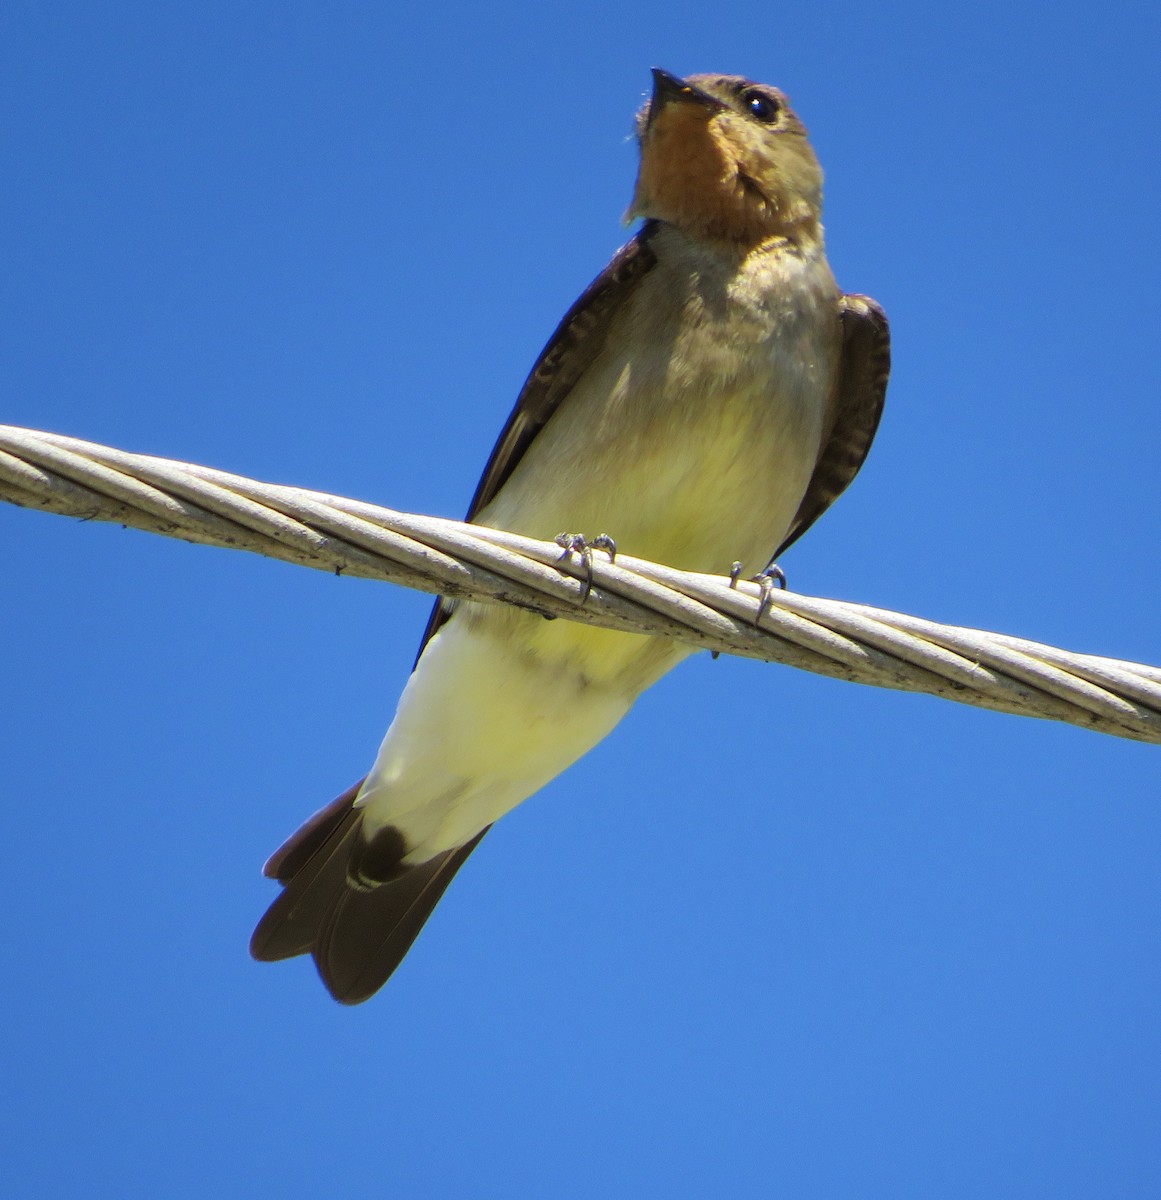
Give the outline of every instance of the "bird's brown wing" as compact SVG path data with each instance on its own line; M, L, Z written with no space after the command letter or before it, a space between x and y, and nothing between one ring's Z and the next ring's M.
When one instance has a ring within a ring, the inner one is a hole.
M878 304L864 295L844 295L838 300L842 330L842 348L832 424L806 492L784 540L774 555L775 559L794 543L829 507L853 480L866 458L882 415L890 366L890 339L887 318Z
M265 962L311 952L325 985L335 999L352 1005L366 999L383 985L401 961L456 872L486 831L487 827L466 844L408 869L394 870L400 863L376 862L386 882L371 888L352 886L349 880L352 856L364 857L367 843L360 843L361 812L353 806L361 783L348 790L299 829L268 861L265 873L284 887L259 923L251 940L251 955ZM648 223L614 258L563 318L528 377L484 471L467 515L470 521L499 491L535 438L600 351L616 313L656 260L648 243L654 225ZM420 645L420 653L451 612L437 600Z

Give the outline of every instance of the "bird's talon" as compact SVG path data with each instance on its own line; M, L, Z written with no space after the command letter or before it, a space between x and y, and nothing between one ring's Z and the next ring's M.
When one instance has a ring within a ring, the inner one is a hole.
M593 576L592 553L591 549L586 548L583 556L586 569L586 576L583 583L579 601L582 606L585 604L591 593L593 582Z
M590 545L593 550L602 550L606 552L610 563L614 562L616 557L617 549L615 540L607 534L601 534L596 537Z
M787 582L785 572L775 563L771 563L760 573L750 578L750 582L758 583L760 589L759 608L754 622L757 626L771 606L773 593L776 587L786 590ZM729 576L731 589L736 589L743 568L741 561L735 561L730 568Z
M574 553L580 556L585 566L586 574L582 584L579 602L582 606L587 600L593 587L593 549L598 539L591 545L583 535L579 534L560 533L553 539L563 551L560 561L564 562Z
M754 579L760 586L760 600L758 609L754 622L755 626L759 625L763 617L770 609L774 592L776 588L772 577L765 571Z

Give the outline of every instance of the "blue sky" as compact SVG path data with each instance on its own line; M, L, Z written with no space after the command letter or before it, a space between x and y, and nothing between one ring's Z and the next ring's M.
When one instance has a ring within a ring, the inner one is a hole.
M331 1003L307 963L254 965L245 954L250 928L274 894L259 866L286 833L367 770L410 665L429 601L408 591L0 505L0 786L5 932L0 1044L7 1100L0 1151L12 1195L574 1197L1155 1197L1161 1190L1161 750L1072 729L700 654L661 683L599 749L502 823L463 871L391 985L355 1011ZM459 516L525 373L563 311L617 246L636 163L630 123L653 66L744 73L787 89L826 167L828 246L839 283L879 298L892 319L896 369L870 462L849 494L783 562L793 587L1140 661L1161 662L1157 278L1161 273L1157 6L1060 4L622 5L37 4L11 0L1 34L0 419L426 512Z

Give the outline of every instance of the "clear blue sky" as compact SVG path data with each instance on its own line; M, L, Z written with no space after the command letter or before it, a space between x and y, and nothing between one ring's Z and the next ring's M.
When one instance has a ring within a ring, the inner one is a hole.
M258 874L264 858L303 818L365 772L408 672L429 601L418 594L127 531L0 507L0 779L4 946L0 1002L3 1191L14 1196L794 1197L1135 1198L1161 1195L1161 749L703 654L662 682L603 746L503 823L463 872L386 991L356 1011L330 1002L308 963L253 965L245 943L275 888ZM1 32L0 419L433 513L459 515L525 373L562 312L617 246L636 164L630 123L653 66L744 73L787 89L828 172L826 222L839 283L877 296L892 319L896 364L880 437L857 485L784 562L794 587L1128 658L1161 663L1161 369L1159 365L1161 12L1155 4L665 4L7 3Z

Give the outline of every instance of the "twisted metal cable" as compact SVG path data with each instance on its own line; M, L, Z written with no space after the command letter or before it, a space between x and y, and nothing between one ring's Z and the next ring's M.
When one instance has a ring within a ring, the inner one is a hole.
M202 466L130 453L60 435L0 425L0 498L21 506L128 525L188 541L246 550L310 567L381 580L458 598L514 604L544 614L611 628L676 638L697 647L776 662L855 682L928 693L979 707L1067 722L1125 738L1161 743L1161 668L1060 650L1024 639L947 625L867 606L779 591L763 597L758 585L683 572L620 554L612 562L600 551L587 559L549 543L445 519L414 515L295 487L268 484Z

